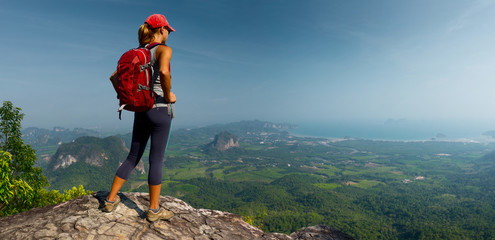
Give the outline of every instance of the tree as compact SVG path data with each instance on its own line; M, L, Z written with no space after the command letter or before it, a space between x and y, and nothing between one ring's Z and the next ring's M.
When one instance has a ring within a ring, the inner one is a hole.
M31 205L31 200L33 196L33 190L25 181L12 178L10 166L11 160L11 156L8 152L0 151L0 216L5 216L17 213L21 209L25 208L25 206Z
M21 122L24 116L21 112L20 108L14 107L10 101L5 101L0 109L0 115L1 119L0 124L0 166L2 169L0 181L0 194L2 194L2 198L0 198L0 210L2 210L2 215L7 214L11 214L25 210L37 205L42 199L41 193L44 187L49 185L47 178L43 174L41 168L35 166L36 156L34 150L28 145L23 143L21 131Z
M0 109L0 115L1 119L0 126L0 150L8 152L12 155L11 169L14 179L26 181L33 189L38 189L49 185L47 179L42 173L42 169L34 165L37 159L34 150L28 145L23 143L21 129L21 122L25 114L20 113L21 109L13 106L13 105L10 101L6 101Z
M13 106L12 102L6 101L0 109L0 115L1 119L0 124L0 217L14 214L34 208L63 202L83 195L87 195L92 192L84 190L83 186L74 187L61 193L55 190L48 191L42 187L49 187L49 182L42 172L42 169L34 165L37 159L34 150L28 145L23 143L21 131L21 124L24 114L20 113L21 109Z

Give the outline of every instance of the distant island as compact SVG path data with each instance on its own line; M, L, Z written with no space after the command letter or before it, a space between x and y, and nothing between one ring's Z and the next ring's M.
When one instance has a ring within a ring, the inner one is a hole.
M491 130L486 132L485 132L481 135L488 136L494 138L495 138L495 130Z

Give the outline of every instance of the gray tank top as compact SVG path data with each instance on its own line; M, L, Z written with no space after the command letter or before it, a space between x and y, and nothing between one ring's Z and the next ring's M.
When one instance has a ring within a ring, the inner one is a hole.
M158 61L156 61L156 51L158 47L159 46L155 47L154 47L150 50L151 54L151 58L153 65L152 64L153 71L153 75L152 79L154 79L153 86L153 90L157 95L156 99L155 100L155 104L153 108L160 107L166 107L168 106L164 98L164 93L162 87L161 87L159 70L160 66Z

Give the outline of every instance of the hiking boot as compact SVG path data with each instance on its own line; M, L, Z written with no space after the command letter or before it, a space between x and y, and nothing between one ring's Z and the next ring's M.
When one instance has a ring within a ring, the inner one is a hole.
M147 219L152 222L160 219L167 220L171 218L174 214L170 211L167 210L163 208L159 208L161 209L156 213L155 214L152 210L148 210L147 213Z
M120 202L120 197L117 195L115 200L112 202L110 202L105 198L103 210L105 212L111 212L115 210L117 206Z

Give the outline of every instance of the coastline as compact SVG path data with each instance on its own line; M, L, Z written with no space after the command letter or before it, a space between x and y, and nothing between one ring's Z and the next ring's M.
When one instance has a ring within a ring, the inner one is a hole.
M296 129L290 129L286 131L290 134L290 136L301 138L326 139L332 142L345 141L361 140L372 141L397 142L438 142L469 143L486 144L490 143L495 142L495 138L489 136L485 136L481 135L476 137L470 137L448 138L437 138L413 139L397 139L383 138L375 137L377 138L361 137L334 137L328 136L314 135L306 133L303 133L292 131Z

